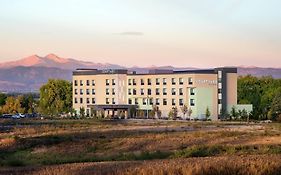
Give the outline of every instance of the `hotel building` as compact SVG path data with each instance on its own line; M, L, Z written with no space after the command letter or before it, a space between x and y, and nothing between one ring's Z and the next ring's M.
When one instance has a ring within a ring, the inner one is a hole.
M221 118L223 111L229 111L231 107L243 108L244 106L237 105L237 68L222 67L213 69L201 70L188 70L184 71L162 70L152 70L145 74L140 74L126 70L122 70L118 69L114 70L79 69L73 72L73 108L79 113L82 106L86 113L90 115L91 109L105 111L105 117L109 114L116 115L118 110L124 111L127 117L130 117L130 108L134 107L143 112L146 117L147 111L153 110L153 106L157 106L161 112L163 117L167 117L173 107L177 107L178 111L178 116L183 116L181 109L184 104L192 111L190 118L196 118L200 119L205 118L207 107L210 112L210 119L216 120Z

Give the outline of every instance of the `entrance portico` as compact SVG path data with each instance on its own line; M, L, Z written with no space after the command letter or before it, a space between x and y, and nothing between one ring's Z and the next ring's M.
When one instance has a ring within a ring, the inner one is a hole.
M133 108L137 109L138 106L136 105L89 105L86 107L93 109L97 111L104 111L105 113L105 117L110 116L114 117L120 115L120 113L124 113L124 117L127 118L129 118L131 116L130 111L131 108Z

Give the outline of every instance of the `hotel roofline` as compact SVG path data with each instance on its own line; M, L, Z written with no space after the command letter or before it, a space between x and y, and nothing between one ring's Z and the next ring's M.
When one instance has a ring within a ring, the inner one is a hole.
M117 74L136 75L154 75L173 74L218 74L216 73L220 70L222 70L229 73L237 73L237 68L235 67L217 67L219 68L209 69L204 69L184 70L178 70L158 69L153 69L148 71L150 72L146 73L138 73L135 71L130 71L126 69L106 69L102 70L96 69L86 69L82 68L76 69L73 73L74 76L85 75L94 75L113 74Z

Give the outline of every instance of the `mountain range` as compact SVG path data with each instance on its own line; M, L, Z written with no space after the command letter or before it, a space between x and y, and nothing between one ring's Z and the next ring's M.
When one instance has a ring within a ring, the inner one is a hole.
M49 54L43 57L36 55L34 55L15 61L0 63L0 91L9 92L33 92L38 91L41 85L45 83L51 78L56 78L60 79L71 80L72 75L72 71L78 68L84 68L107 69L127 69L132 71L136 71L140 73L144 73L151 69L171 69L176 70L197 69L193 67L189 67L179 68L171 66L163 66L159 67L155 66L147 67L132 67L128 68L120 65L114 64L104 63L106 64L90 62L82 61L77 59L69 58L62 58L54 54ZM281 68L271 68L251 67L247 67L240 66L238 69L238 75L246 75L250 74L257 77L264 76L271 76L274 78L281 78Z

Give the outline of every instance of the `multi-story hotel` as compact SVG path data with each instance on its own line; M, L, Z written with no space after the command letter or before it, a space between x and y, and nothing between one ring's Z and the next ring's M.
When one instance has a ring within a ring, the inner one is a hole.
M246 107L237 105L237 69L223 67L214 69L202 70L188 70L184 71L162 70L152 70L145 74L140 74L126 70L122 70L118 69L114 70L79 69L73 72L73 108L79 113L80 109L84 108L86 113L90 115L91 111L105 111L105 117L108 114L117 115L117 111L123 111L130 118L130 108L135 107L145 115L156 105L161 112L163 117L168 117L168 113L172 110L173 107L177 107L179 117L184 115L181 110L182 106L186 105L191 112L189 117L201 119L205 117L207 108L209 109L211 119L216 120L220 118L223 111L229 111L231 107L241 108Z

